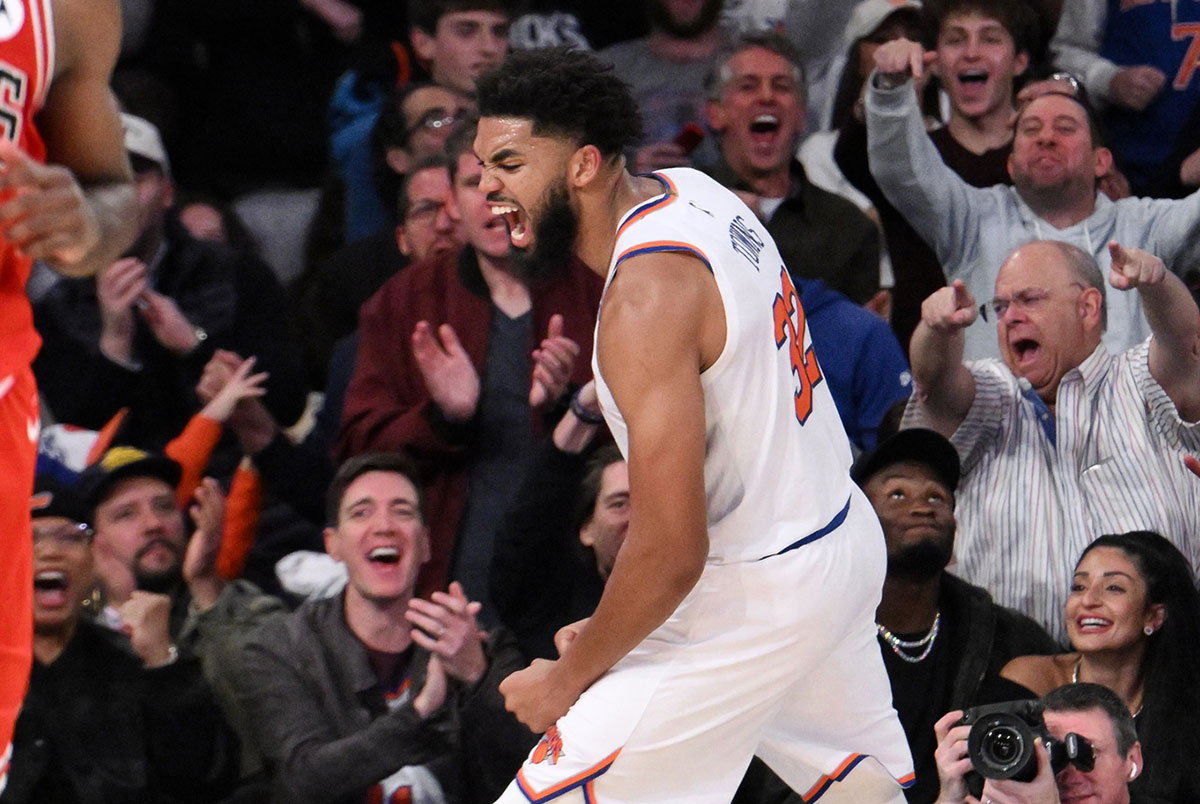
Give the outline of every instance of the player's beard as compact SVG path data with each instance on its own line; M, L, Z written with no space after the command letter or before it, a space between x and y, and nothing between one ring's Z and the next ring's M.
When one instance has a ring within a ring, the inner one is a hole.
M545 279L562 272L573 254L580 221L571 206L565 182L561 180L547 189L534 232L534 245L528 250L512 248L510 252L510 263L516 275L528 281Z
M888 551L887 577L895 579L910 581L928 581L942 572L951 559L953 547L953 539L937 539L929 538L903 547L895 552Z

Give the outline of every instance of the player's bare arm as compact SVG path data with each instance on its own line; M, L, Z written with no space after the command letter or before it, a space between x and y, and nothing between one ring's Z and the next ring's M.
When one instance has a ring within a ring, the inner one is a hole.
M508 678L501 686L508 708L533 731L545 730L563 715L584 690L669 617L699 579L708 551L704 478L705 412L700 375L722 351L725 337L723 309L715 281L702 262L682 254L660 253L636 257L622 264L605 298L597 340L602 372L628 427L631 517L627 536L595 613L580 630L569 651L558 662L539 661Z
M15 195L0 205L0 231L30 257L45 259L55 270L68 275L88 275L113 261L132 240L137 225L131 172L124 147L120 117L108 81L119 51L120 18L117 0L56 0L53 6L56 40L55 71L47 99L36 121L47 148L47 165L38 164L6 141L0 148L0 189L15 190Z

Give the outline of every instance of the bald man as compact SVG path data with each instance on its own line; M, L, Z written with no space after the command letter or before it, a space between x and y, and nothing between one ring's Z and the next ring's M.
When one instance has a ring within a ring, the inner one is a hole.
M1075 561L1085 545L1098 534L1148 528L1169 535L1195 568L1200 570L1200 541L1188 535L1200 532L1200 494L1182 459L1200 445L1200 313L1184 284L1150 253L1109 243L1112 264L1107 283L1118 292L1137 290L1152 337L1116 356L1101 347L1106 321L1105 282L1093 256L1072 245L1055 241L1035 241L1013 251L999 268L994 298L983 305L995 318L1001 358L963 362L964 329L977 319L981 306L960 280L927 298L910 349L916 392L903 424L933 428L950 438L964 463L958 499L958 574L990 590L1000 604L1018 609L1042 623L1051 634L1064 641L1063 603Z

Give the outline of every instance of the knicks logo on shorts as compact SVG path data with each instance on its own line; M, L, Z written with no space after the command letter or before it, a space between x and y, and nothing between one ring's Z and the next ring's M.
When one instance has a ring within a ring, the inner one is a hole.
M556 726L551 726L534 749L530 759L533 764L539 764L547 761L552 765L556 765L563 752L563 743Z

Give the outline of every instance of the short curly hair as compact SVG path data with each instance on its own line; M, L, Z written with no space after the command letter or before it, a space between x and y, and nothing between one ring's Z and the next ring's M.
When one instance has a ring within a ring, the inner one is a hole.
M534 135L568 137L580 145L594 145L605 157L618 156L641 139L641 117L627 85L613 74L611 66L587 52L557 47L512 52L501 66L481 76L476 85L480 117L512 117L532 120Z

